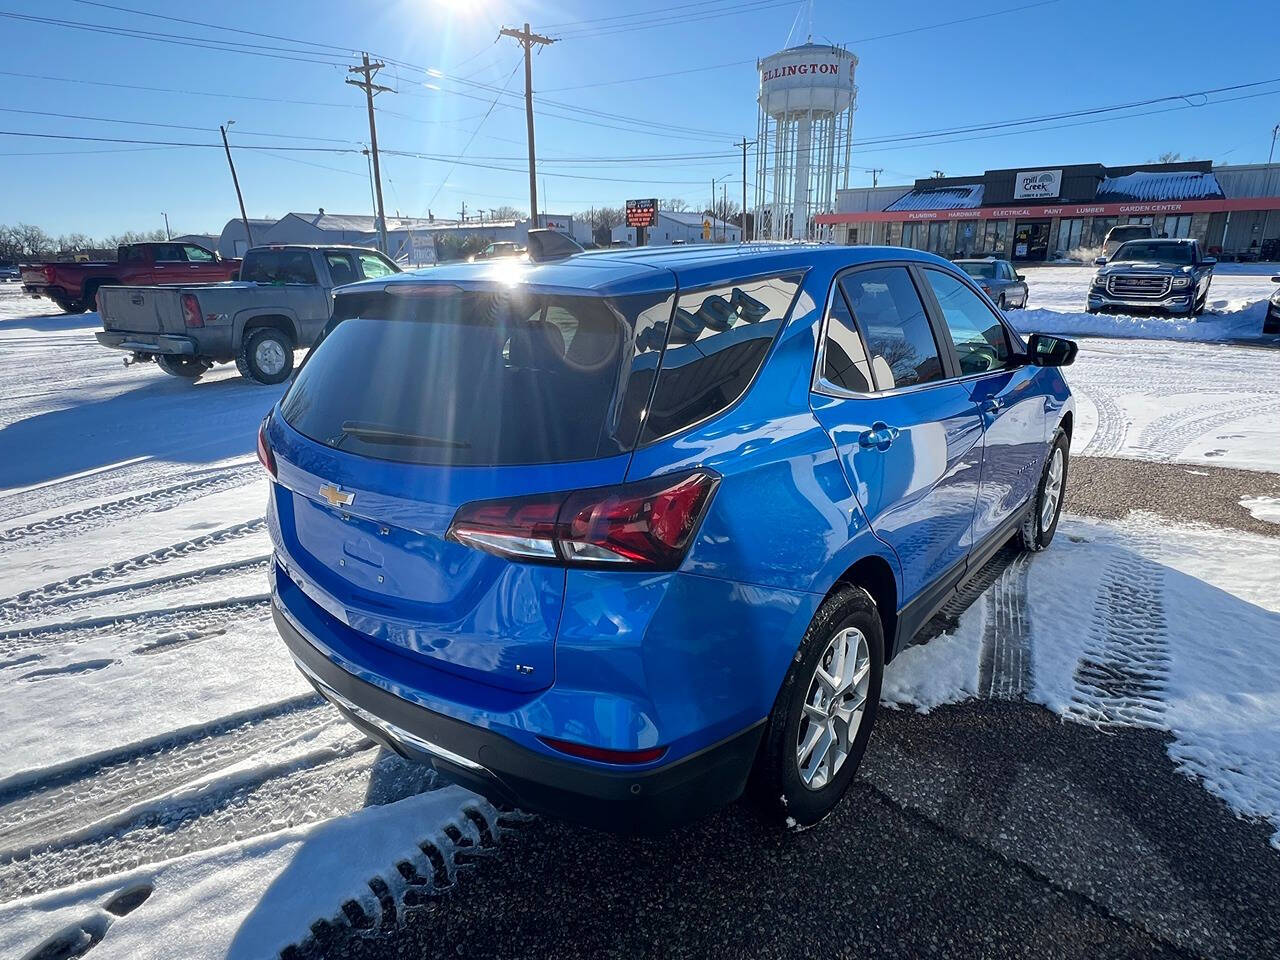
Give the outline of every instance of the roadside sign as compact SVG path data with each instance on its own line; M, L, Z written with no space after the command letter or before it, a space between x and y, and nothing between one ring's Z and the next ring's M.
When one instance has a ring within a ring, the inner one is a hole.
M706 240L710 239L711 231L711 223L709 219L704 219L702 226L702 239Z
M657 199L632 199L626 201L626 226L636 228L648 228L655 225L658 205Z

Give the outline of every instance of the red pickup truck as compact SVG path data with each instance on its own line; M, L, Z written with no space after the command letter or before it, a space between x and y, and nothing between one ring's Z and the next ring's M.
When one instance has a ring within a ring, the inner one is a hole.
M47 296L66 313L81 313L95 306L97 291L101 286L188 284L231 280L238 276L240 260L223 260L215 253L195 244L175 242L146 242L119 246L116 262L49 262L21 265L22 290L33 297Z

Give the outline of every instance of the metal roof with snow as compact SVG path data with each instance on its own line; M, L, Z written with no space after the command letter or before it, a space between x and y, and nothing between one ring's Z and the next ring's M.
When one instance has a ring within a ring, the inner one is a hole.
M1105 178L1099 185L1095 199L1099 202L1148 202L1217 199L1221 199L1225 196L1214 174L1210 172L1153 172L1139 171L1122 176Z
M967 184L967 185L936 187L922 187L914 189L885 208L889 212L900 212L929 210L974 209L982 206L984 190L983 184Z

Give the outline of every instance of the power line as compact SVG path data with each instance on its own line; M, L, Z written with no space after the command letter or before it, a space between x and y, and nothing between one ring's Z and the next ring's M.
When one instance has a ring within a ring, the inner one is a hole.
M146 121L73 114L5 107L0 107L0 112L68 119L84 120L89 121L205 132L210 131L214 127L170 123L155 121ZM357 142L339 138L317 137L304 135L243 131L238 131L243 135L337 143L352 143Z

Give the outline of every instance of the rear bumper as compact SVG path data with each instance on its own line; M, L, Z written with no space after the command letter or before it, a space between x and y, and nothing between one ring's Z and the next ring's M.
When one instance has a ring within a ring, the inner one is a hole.
M664 766L632 770L617 766L560 759L531 750L495 732L421 707L359 678L334 662L284 613L278 595L272 599L275 624L301 672L347 719L376 741L409 758L430 763L445 774L488 798L612 832L653 833L694 820L738 798L743 791L763 732L764 721L700 751Z
M169 355L193 356L197 354L196 342L191 338L182 336L122 331L98 331L95 336L100 344L109 348L135 352Z

